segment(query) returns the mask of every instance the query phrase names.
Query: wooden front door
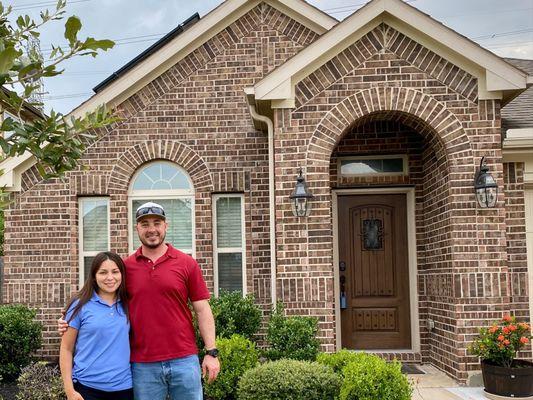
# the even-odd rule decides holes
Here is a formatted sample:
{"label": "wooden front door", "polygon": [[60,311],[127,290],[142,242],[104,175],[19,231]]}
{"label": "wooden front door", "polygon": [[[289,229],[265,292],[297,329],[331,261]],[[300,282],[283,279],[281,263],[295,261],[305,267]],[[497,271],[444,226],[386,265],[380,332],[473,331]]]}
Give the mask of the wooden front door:
{"label": "wooden front door", "polygon": [[341,296],[346,296],[341,301],[342,347],[356,350],[407,349],[411,348],[407,223],[406,194],[383,195],[338,195],[339,269]]}

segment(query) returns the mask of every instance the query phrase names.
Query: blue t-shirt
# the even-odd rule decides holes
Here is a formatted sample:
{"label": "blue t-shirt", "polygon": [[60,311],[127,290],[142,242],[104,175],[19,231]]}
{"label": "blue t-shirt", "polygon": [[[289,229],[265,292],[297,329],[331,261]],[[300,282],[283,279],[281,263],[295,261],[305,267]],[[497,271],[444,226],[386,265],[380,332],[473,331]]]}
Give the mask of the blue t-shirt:
{"label": "blue t-shirt", "polygon": [[[132,388],[132,381],[130,365],[129,323],[119,300],[118,304],[109,305],[95,293],[90,301],[85,304],[74,318],[69,322],[69,326],[78,330],[78,334],[75,346],[73,365],[73,380],[91,388],[106,391],[118,391]],[[66,316],[68,322],[77,303],[76,300],[69,309]]]}

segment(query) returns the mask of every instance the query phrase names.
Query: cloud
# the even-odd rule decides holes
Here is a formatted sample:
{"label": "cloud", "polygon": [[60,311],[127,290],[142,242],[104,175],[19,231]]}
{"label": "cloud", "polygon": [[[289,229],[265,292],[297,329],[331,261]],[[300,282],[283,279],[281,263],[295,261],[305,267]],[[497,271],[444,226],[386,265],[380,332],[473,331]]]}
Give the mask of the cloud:
{"label": "cloud", "polygon": [[144,12],[139,15],[135,18],[135,24],[138,28],[142,28],[150,30],[150,31],[162,25],[164,21],[168,14],[164,8],[160,8],[151,12]]}

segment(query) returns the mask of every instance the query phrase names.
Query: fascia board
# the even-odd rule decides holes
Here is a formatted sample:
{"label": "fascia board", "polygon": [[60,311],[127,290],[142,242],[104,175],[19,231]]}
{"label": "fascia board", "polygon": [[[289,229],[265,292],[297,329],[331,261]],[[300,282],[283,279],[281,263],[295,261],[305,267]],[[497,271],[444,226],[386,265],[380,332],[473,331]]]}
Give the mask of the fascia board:
{"label": "fascia board", "polygon": [[262,0],[227,0],[191,27],[182,33],[172,41],[132,69],[119,79],[72,111],[71,115],[78,117],[94,110],[100,105],[105,104],[110,108],[119,104],[166,71],[192,51],[198,47],[259,4]]}
{"label": "fascia board", "polygon": [[503,142],[503,146],[502,147],[504,152],[514,151],[525,152],[533,155],[533,127],[529,128],[509,129],[506,132],[506,136]]}
{"label": "fascia board", "polygon": [[[487,90],[491,91],[504,90],[516,90],[525,88],[525,86],[518,86],[510,82],[506,79],[500,76],[489,70],[486,70],[486,86]],[[523,83],[526,84],[526,80],[524,78]]]}
{"label": "fascia board", "polygon": [[[384,10],[382,4],[384,0],[374,0],[375,2],[367,5],[334,27],[320,38],[316,41],[308,46],[272,72],[266,77],[255,85],[256,98],[261,100],[274,99],[270,93],[282,83],[292,79],[292,86],[298,82],[292,78],[301,71],[316,65],[318,61],[332,56],[339,51],[339,45],[356,31],[380,15]],[[354,28],[356,22],[359,28]]]}
{"label": "fascia board", "polygon": [[2,187],[8,191],[21,191],[21,176],[23,172],[35,165],[36,161],[35,157],[31,153],[27,152],[22,155],[6,159],[0,165],[0,170],[3,172],[0,176],[0,187]]}
{"label": "fascia board", "polygon": [[339,21],[304,1],[300,0],[266,0],[265,2],[305,26],[317,33],[322,34],[328,31],[337,24]]}

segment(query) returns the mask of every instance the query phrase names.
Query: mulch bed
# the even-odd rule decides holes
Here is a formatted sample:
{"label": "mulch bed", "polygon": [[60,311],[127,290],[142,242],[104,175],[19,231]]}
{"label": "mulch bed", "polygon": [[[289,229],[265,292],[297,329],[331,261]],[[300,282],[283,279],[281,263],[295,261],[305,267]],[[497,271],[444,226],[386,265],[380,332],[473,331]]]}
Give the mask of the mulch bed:
{"label": "mulch bed", "polygon": [[0,399],[5,400],[16,400],[16,395],[18,391],[17,385],[14,383],[6,383],[4,384],[0,384]]}

